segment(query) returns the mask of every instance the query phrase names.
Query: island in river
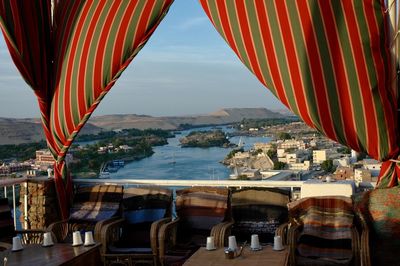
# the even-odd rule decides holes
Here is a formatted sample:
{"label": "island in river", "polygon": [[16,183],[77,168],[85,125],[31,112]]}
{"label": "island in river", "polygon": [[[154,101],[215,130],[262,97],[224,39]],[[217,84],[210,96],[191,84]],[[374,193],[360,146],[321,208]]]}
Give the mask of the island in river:
{"label": "island in river", "polygon": [[230,143],[226,134],[221,130],[214,130],[212,131],[193,131],[186,136],[180,139],[181,147],[199,147],[203,148],[214,147],[233,147],[237,145]]}

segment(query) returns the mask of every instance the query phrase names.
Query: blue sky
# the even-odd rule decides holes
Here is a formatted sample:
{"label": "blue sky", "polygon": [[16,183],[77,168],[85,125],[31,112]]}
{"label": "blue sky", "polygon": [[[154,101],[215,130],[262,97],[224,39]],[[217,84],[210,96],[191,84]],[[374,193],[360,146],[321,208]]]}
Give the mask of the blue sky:
{"label": "blue sky", "polygon": [[[137,56],[96,110],[94,115],[133,113],[160,116],[208,113],[224,107],[265,107],[271,109],[283,109],[283,105],[254,77],[240,61],[216,31],[206,16],[197,0],[175,0],[169,12],[146,45]],[[0,117],[40,117],[35,97],[30,89],[22,79],[11,60],[2,36],[0,40]]]}

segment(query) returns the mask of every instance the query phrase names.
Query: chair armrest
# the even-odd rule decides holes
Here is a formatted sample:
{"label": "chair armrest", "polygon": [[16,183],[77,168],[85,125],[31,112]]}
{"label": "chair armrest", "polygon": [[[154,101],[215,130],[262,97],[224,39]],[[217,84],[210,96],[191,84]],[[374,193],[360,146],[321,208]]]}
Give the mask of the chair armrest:
{"label": "chair armrest", "polygon": [[37,229],[30,229],[26,230],[15,230],[15,233],[21,235],[21,239],[23,244],[41,244],[43,239],[43,235],[46,231],[45,230]]}
{"label": "chair armrest", "polygon": [[67,237],[69,232],[68,225],[68,219],[66,219],[50,224],[45,231],[52,232],[56,239],[55,240],[55,241],[60,242],[65,242],[65,240]]}
{"label": "chair armrest", "polygon": [[125,220],[124,218],[118,218],[120,219],[115,219],[112,221],[110,221],[102,226],[101,228],[101,232],[102,233],[98,234],[99,240],[102,245],[100,250],[101,254],[105,254],[107,251],[108,244],[118,241],[120,236],[120,230],[119,230]]}
{"label": "chair armrest", "polygon": [[12,244],[3,242],[0,242],[0,251],[7,250],[11,250],[12,248]]}
{"label": "chair armrest", "polygon": [[160,262],[163,263],[164,259],[167,249],[168,246],[175,246],[176,242],[176,235],[177,227],[180,221],[180,217],[170,222],[166,223],[162,225],[161,226],[158,233],[158,241],[159,247],[158,251],[159,257]]}
{"label": "chair armrest", "polygon": [[121,217],[113,217],[111,218],[102,220],[96,223],[94,229],[93,236],[94,234],[94,240],[98,242],[101,241],[101,231],[104,226],[114,221],[121,219]]}
{"label": "chair armrest", "polygon": [[288,222],[285,223],[279,226],[276,230],[275,234],[276,236],[280,236],[282,240],[283,245],[288,245],[288,234],[290,223]]}
{"label": "chair armrest", "polygon": [[297,242],[298,236],[303,227],[303,225],[297,224],[291,224],[290,227],[289,231],[287,235],[288,235],[289,255],[288,265],[294,265],[292,266],[296,265],[296,254]]}
{"label": "chair armrest", "polygon": [[163,225],[171,221],[171,218],[165,218],[161,219],[152,223],[150,231],[150,238],[152,251],[154,256],[158,259],[158,249],[159,245],[158,240],[158,234],[161,227]]}
{"label": "chair armrest", "polygon": [[360,258],[360,239],[359,234],[356,227],[353,225],[351,229],[352,239],[352,244],[353,260],[353,264],[357,266],[361,265]]}
{"label": "chair armrest", "polygon": [[232,226],[234,224],[234,220],[232,219],[228,220],[230,221],[226,221],[218,224],[213,227],[210,234],[212,236],[214,236],[215,242],[216,247],[224,247],[225,243],[227,240],[231,232]]}
{"label": "chair armrest", "polygon": [[371,266],[371,259],[369,241],[370,243],[370,231],[368,226],[364,219],[360,218],[358,220],[361,226],[361,230],[360,243],[359,241],[360,247],[360,255],[361,265],[366,266]]}

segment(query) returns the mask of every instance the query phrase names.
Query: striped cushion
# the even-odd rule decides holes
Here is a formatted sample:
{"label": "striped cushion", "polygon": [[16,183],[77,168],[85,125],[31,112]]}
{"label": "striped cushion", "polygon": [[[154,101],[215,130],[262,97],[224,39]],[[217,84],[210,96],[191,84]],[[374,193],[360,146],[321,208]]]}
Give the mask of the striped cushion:
{"label": "striped cushion", "polygon": [[98,186],[84,187],[80,187],[76,193],[74,199],[73,205],[71,209],[70,220],[77,221],[86,221],[95,222],[113,217],[118,213],[120,205],[123,195],[123,187],[114,185],[96,185]]}
{"label": "striped cushion", "polygon": [[292,217],[299,220],[304,226],[303,234],[310,235],[327,239],[351,239],[351,229],[353,222],[354,214],[352,208],[352,202],[350,198],[344,197],[314,197],[312,198],[305,198],[288,204],[290,217]]}
{"label": "striped cushion", "polygon": [[163,218],[170,213],[170,209],[172,201],[172,194],[170,190],[160,188],[152,187],[150,188],[129,188],[125,189],[124,194],[123,204],[124,212],[124,217],[128,223],[133,224],[138,223],[149,222],[153,222]]}
{"label": "striped cushion", "polygon": [[177,191],[176,204],[176,210],[178,215],[187,226],[194,229],[209,230],[215,225],[223,221],[228,207],[228,201],[229,193],[228,189],[213,188],[207,187],[195,188],[185,189]]}
{"label": "striped cushion", "polygon": [[0,241],[9,242],[10,240],[14,235],[14,224],[13,219],[11,214],[11,210],[8,203],[8,199],[6,198],[1,198],[0,201]]}
{"label": "striped cushion", "polygon": [[360,217],[364,218],[369,227],[371,243],[374,243],[370,247],[371,256],[373,265],[398,265],[399,262],[397,256],[392,256],[400,250],[400,188],[398,187],[387,189],[377,189],[354,195],[354,206],[356,211]]}
{"label": "striped cushion", "polygon": [[313,198],[305,198],[288,204],[290,217],[296,220],[304,226],[299,238],[297,250],[300,255],[304,257],[312,257],[325,258],[331,260],[336,260],[347,263],[352,257],[351,242],[352,234],[351,230],[353,223],[354,214],[352,208],[352,202],[350,198],[344,197],[315,197]]}
{"label": "striped cushion", "polygon": [[279,225],[287,221],[288,214],[287,207],[289,200],[289,192],[281,189],[261,188],[252,188],[250,189],[243,189],[233,192],[232,197],[232,213],[235,223],[232,229],[232,233],[240,241],[244,241],[248,240],[249,236],[253,234],[258,234],[261,242],[266,243],[272,243],[275,232]]}
{"label": "striped cushion", "polygon": [[270,205],[283,207],[286,209],[289,202],[289,192],[284,190],[279,189],[263,188],[253,188],[249,189],[244,189],[236,191],[232,194],[232,207],[244,205]]}

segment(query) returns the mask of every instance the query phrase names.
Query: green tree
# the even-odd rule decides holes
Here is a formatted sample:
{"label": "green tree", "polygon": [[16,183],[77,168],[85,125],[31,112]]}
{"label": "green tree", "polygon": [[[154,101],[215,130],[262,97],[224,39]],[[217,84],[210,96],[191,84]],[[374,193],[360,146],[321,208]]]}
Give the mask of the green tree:
{"label": "green tree", "polygon": [[322,161],[321,168],[325,171],[331,173],[335,172],[336,166],[333,165],[333,161],[330,159],[328,160],[327,160],[323,162]]}
{"label": "green tree", "polygon": [[292,137],[289,133],[285,132],[280,132],[277,136],[278,139],[283,140],[292,139]]}
{"label": "green tree", "polygon": [[338,148],[337,151],[339,153],[345,154],[349,154],[351,153],[351,149],[347,147],[341,147],[343,148]]}
{"label": "green tree", "polygon": [[276,161],[275,163],[274,161],[274,165],[273,170],[280,170],[285,169],[287,164],[283,162]]}
{"label": "green tree", "polygon": [[250,154],[254,156],[255,156],[263,152],[263,150],[262,149],[258,149],[254,151]]}
{"label": "green tree", "polygon": [[234,149],[228,153],[228,156],[227,154],[226,159],[230,159],[234,157],[234,155],[238,152],[242,152],[245,150],[242,148],[238,149]]}
{"label": "green tree", "polygon": [[272,159],[277,158],[277,153],[276,149],[270,149],[267,151],[267,155]]}

